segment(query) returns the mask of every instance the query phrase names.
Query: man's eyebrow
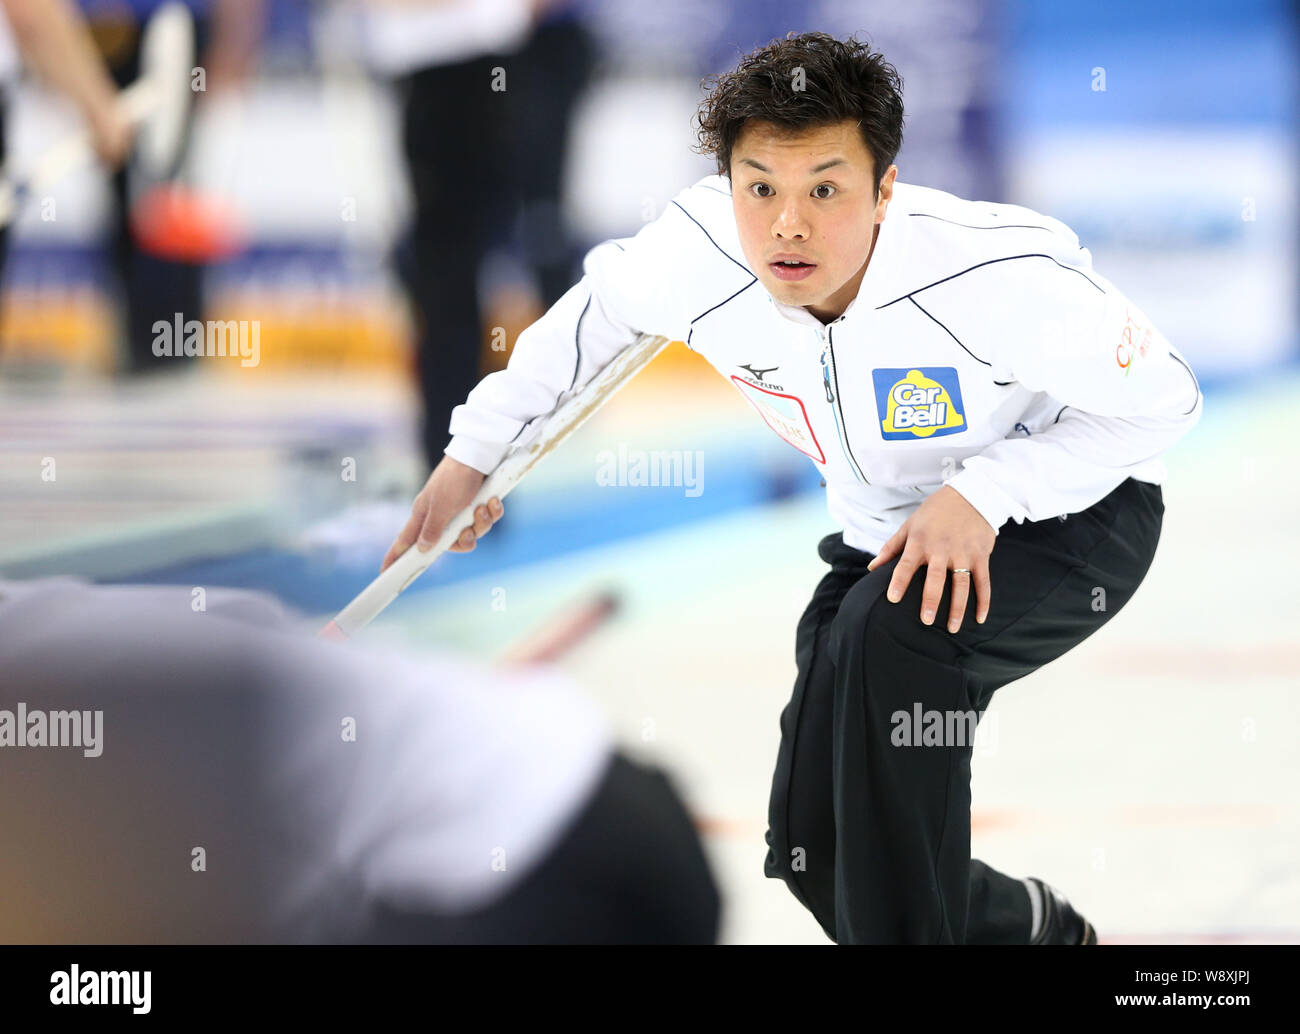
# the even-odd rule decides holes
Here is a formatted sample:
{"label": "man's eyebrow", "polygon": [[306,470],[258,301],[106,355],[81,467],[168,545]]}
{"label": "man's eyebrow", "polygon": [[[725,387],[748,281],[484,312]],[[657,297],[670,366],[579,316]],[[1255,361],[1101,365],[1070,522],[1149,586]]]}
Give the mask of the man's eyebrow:
{"label": "man's eyebrow", "polygon": [[[810,174],[814,174],[819,173],[837,165],[846,164],[845,158],[834,158],[818,165],[810,170]],[[750,158],[741,158],[738,163],[749,165],[764,173],[771,174],[771,170],[755,160]]]}

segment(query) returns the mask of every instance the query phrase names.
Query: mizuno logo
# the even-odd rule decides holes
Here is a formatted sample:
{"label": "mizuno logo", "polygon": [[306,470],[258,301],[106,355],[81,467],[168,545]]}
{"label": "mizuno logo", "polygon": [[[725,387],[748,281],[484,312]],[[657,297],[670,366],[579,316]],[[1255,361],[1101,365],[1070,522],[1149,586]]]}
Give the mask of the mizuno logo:
{"label": "mizuno logo", "polygon": [[747,364],[738,364],[739,368],[747,370],[758,382],[763,383],[764,379],[763,375],[767,373],[773,372],[779,368],[779,366],[770,368],[756,369]]}

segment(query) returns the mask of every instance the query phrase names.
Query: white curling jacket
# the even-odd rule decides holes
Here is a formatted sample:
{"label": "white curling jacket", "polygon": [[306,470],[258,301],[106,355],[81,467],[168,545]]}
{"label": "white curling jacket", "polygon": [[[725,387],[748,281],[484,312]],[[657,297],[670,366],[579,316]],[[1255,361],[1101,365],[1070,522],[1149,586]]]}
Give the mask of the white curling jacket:
{"label": "white curling jacket", "polygon": [[825,478],[829,511],[851,547],[875,553],[930,493],[948,483],[997,530],[1009,519],[1035,521],[1086,510],[1129,477],[1160,485],[1168,474],[1161,455],[1199,421],[1204,400],[1190,365],[1137,307],[1093,267],[1090,253],[1064,223],[1020,206],[965,200],[935,189],[897,182],[858,294],[840,317],[825,325],[808,311],[773,300],[749,267],[740,248],[728,178],[713,174],[680,192],[660,217],[631,237],[606,241],[586,254],[583,278],[519,337],[506,369],[486,376],[452,412],[447,454],[487,474],[511,446],[530,440],[544,418],[642,331],[683,341],[728,379],[771,429],[810,458]]}

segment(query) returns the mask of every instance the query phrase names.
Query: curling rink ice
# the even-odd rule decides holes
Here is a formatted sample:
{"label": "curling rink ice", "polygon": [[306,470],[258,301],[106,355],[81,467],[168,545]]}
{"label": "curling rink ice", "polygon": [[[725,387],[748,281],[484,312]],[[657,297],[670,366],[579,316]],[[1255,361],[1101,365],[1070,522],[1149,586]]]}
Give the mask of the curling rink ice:
{"label": "curling rink ice", "polygon": [[[1062,889],[1098,929],[1103,943],[1300,943],[1300,699],[1295,646],[1300,619],[1295,553],[1300,503],[1290,445],[1300,431],[1295,368],[1243,388],[1210,390],[1202,423],[1170,454],[1163,536],[1154,565],[1132,603],[1081,647],[995,695],[973,763],[973,854],[1015,876],[1037,875]],[[566,481],[592,483],[592,458],[601,448],[701,448],[705,456],[701,501],[724,479],[728,448],[785,449],[715,376],[706,386],[671,393],[635,383],[538,472],[536,482],[507,500],[507,520],[471,555],[444,558],[463,577],[404,594],[365,635],[414,650],[450,649],[489,663],[571,603],[605,588],[619,593],[621,609],[558,662],[606,711],[624,750],[667,768],[697,821],[724,897],[722,940],[729,943],[830,943],[783,884],[763,877],[767,802],[782,710],[794,682],[794,625],[824,568],[815,545],[832,528],[819,490],[727,510],[633,537],[614,538],[530,561],[528,514],[539,512],[538,494],[563,498]],[[285,477],[309,484],[302,457],[315,427],[359,450],[369,468],[387,471],[389,510],[348,519],[343,499],[323,498],[307,541],[355,524],[365,564],[374,564],[397,530],[392,513],[406,508],[410,474],[410,401],[336,382],[328,389],[264,385],[238,402],[197,381],[172,381],[131,395],[53,396],[0,411],[7,524],[32,534],[33,521],[45,521],[45,540],[60,533],[59,512],[32,482],[28,464],[48,451],[66,459],[69,479],[82,470],[93,503],[58,556],[65,568],[118,579],[127,553],[154,550],[161,570],[201,536],[212,552],[238,553],[267,538],[285,543]],[[7,575],[30,577],[49,569],[18,535],[0,562]],[[145,435],[153,451],[125,456],[132,433]],[[217,565],[205,576],[174,568],[169,580],[223,577]],[[226,473],[226,483],[195,475],[207,461]],[[477,571],[495,551],[521,560]],[[172,509],[185,519],[163,528]]]}

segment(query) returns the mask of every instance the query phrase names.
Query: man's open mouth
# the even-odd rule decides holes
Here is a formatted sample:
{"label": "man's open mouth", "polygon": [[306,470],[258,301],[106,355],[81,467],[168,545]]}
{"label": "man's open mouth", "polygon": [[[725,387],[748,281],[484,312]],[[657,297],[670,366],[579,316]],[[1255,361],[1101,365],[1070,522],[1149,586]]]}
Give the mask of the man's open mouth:
{"label": "man's open mouth", "polygon": [[783,280],[791,280],[802,279],[809,275],[816,268],[815,264],[804,262],[800,260],[777,260],[769,263],[769,267],[775,276]]}

